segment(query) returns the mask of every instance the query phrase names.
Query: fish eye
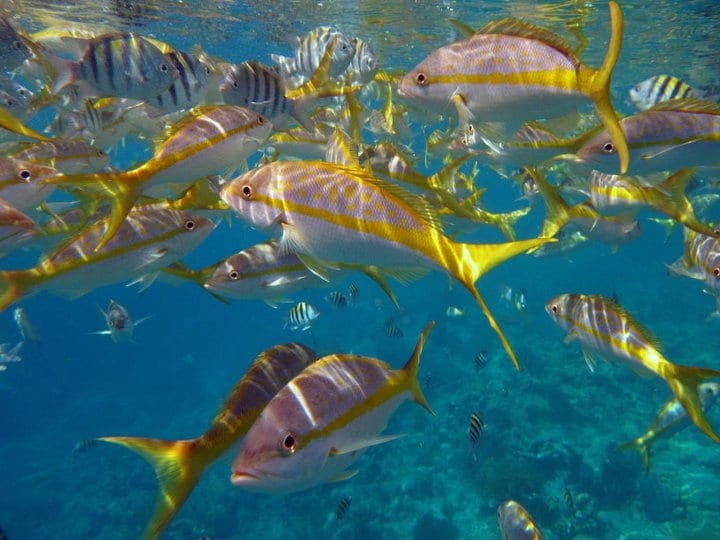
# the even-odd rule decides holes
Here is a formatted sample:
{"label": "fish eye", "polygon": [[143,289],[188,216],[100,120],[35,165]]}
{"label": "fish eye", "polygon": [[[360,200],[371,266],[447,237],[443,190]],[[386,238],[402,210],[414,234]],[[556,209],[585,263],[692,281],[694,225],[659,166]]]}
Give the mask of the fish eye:
{"label": "fish eye", "polygon": [[14,40],[12,44],[15,49],[18,50],[22,49],[22,45],[21,41],[17,40]]}
{"label": "fish eye", "polygon": [[18,94],[25,97],[26,93],[25,89],[22,89],[22,88],[18,90]]}
{"label": "fish eye", "polygon": [[715,267],[713,270],[713,274],[716,278],[720,278],[720,267]]}
{"label": "fish eye", "polygon": [[184,224],[184,228],[189,231],[191,231],[195,229],[196,228],[196,224],[195,221],[191,220],[187,220]]}
{"label": "fish eye", "polygon": [[607,154],[611,154],[615,152],[615,147],[613,143],[611,142],[606,142],[603,146],[602,148],[603,152]]}
{"label": "fish eye", "polygon": [[248,185],[244,185],[241,189],[241,192],[244,199],[249,200],[253,199],[254,195],[252,187]]}
{"label": "fish eye", "polygon": [[99,149],[97,151],[97,155],[101,157],[104,157],[106,155],[104,151],[105,150]]}
{"label": "fish eye", "polygon": [[297,439],[295,435],[291,432],[286,432],[283,436],[280,442],[280,452],[284,455],[288,456],[292,454],[296,451],[297,443]]}
{"label": "fish eye", "polygon": [[558,311],[559,310],[557,305],[553,305],[552,304],[551,309],[553,313],[557,313]]}
{"label": "fish eye", "polygon": [[416,83],[421,86],[423,86],[427,84],[427,77],[424,72],[420,72],[416,74],[415,79]]}
{"label": "fish eye", "polygon": [[262,115],[259,115],[257,121],[257,125],[261,126],[265,123],[265,119],[264,118]]}
{"label": "fish eye", "polygon": [[32,175],[30,171],[26,169],[24,169],[19,172],[19,176],[22,180],[27,181],[31,180]]}
{"label": "fish eye", "polygon": [[163,72],[167,72],[169,68],[168,67],[166,64],[161,64],[160,66],[160,70]]}
{"label": "fish eye", "polygon": [[235,280],[239,279],[239,272],[235,271],[237,270],[232,270],[234,271],[229,272],[228,276],[231,280]]}
{"label": "fish eye", "polygon": [[236,81],[238,80],[233,80],[232,84],[235,89],[236,87],[236,90],[239,86],[238,82]]}

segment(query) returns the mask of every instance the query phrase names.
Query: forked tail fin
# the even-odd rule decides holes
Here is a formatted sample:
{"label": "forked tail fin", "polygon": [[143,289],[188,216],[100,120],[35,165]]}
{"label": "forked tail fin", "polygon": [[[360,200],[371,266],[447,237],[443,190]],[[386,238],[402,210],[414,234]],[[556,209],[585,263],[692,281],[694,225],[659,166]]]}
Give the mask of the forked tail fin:
{"label": "forked tail fin", "polygon": [[648,474],[650,469],[650,446],[644,437],[638,437],[638,438],[628,441],[620,445],[616,449],[617,451],[628,450],[634,450],[638,451],[643,462],[646,474]]}
{"label": "forked tail fin", "polygon": [[159,485],[159,491],[153,515],[142,537],[147,540],[157,538],[179,510],[199,480],[205,469],[211,460],[198,451],[198,439],[175,441],[136,437],[101,437],[99,440],[124,446],[140,454],[154,469]]}

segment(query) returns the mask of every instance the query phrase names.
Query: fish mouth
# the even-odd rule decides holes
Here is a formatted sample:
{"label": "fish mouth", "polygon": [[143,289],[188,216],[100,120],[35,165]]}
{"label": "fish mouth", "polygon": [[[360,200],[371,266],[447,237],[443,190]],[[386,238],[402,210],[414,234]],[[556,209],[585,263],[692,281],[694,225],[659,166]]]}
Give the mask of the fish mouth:
{"label": "fish mouth", "polygon": [[240,486],[255,482],[255,481],[259,480],[259,477],[249,472],[245,471],[232,471],[230,479],[231,483],[236,486]]}

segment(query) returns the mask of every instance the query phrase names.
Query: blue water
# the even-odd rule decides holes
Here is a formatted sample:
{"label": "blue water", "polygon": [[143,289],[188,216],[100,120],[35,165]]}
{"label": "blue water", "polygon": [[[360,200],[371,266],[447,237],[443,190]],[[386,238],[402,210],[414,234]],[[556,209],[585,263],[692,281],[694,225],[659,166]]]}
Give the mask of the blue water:
{"label": "blue water", "polygon": [[[138,538],[150,517],[157,489],[153,471],[140,457],[125,449],[101,443],[74,453],[77,442],[105,435],[134,435],[173,439],[192,438],[204,432],[230,389],[261,350],[291,340],[303,341],[321,353],[350,352],[377,357],[399,367],[407,360],[422,329],[430,319],[438,321],[424,351],[420,379],[436,417],[408,402],[394,415],[386,432],[407,434],[404,438],[370,449],[356,464],[360,474],[350,480],[287,496],[246,493],[229,484],[230,453],[210,468],[163,536],[168,539],[303,538],[501,538],[495,514],[498,504],[511,497],[525,506],[548,538],[694,539],[720,537],[720,450],[694,426],[652,448],[652,470],[646,477],[639,456],[613,450],[618,444],[643,434],[671,393],[661,379],[643,379],[619,363],[602,363],[590,374],[576,344],[563,345],[563,334],[544,313],[544,302],[563,291],[616,295],[623,306],[660,338],[667,358],[678,363],[719,368],[720,319],[705,319],[715,308],[714,298],[702,293],[699,282],[667,276],[666,266],[683,254],[680,227],[668,237],[645,210],[639,214],[642,237],[617,251],[599,243],[557,258],[516,257],[488,274],[478,284],[526,369],[516,372],[474,301],[462,287],[437,272],[407,286],[392,283],[403,310],[399,314],[376,285],[362,275],[352,276],[339,289],[356,282],[361,294],[359,304],[335,311],[324,298],[331,289],[310,291],[295,298],[313,303],[322,313],[309,332],[299,333],[283,327],[287,305],[276,310],[257,300],[221,304],[197,286],[156,283],[142,293],[123,284],[102,288],[73,301],[41,293],[20,303],[42,336],[40,343],[26,342],[19,361],[0,374],[0,526],[10,539]],[[583,57],[590,66],[600,64],[609,31],[606,2],[442,2],[433,8],[392,0],[385,2],[218,2],[206,13],[173,3],[147,3],[146,16],[128,27],[187,49],[198,43],[211,54],[235,63],[254,58],[269,63],[269,53],[291,54],[291,36],[330,23],[371,43],[386,68],[408,70],[435,48],[455,39],[447,19],[455,17],[477,27],[498,16],[522,16],[567,35],[563,22],[584,14],[588,47]],[[613,80],[613,100],[620,112],[631,113],[626,91],[638,81],[666,71],[698,86],[716,84],[720,11],[714,2],[621,2],[626,18],[625,43]],[[230,227],[224,220],[200,248],[184,260],[198,269],[266,238],[235,220]],[[134,318],[153,316],[135,329],[135,343],[115,343],[106,336],[88,334],[105,326],[97,305],[105,308],[111,298],[128,308]],[[525,206],[516,189],[486,169],[477,182],[489,188],[484,202],[491,211],[508,211]],[[50,2],[16,2],[18,20],[34,30],[42,27],[51,15],[73,19]],[[147,157],[147,149],[136,142],[113,153],[113,164],[124,166]],[[527,292],[527,310],[523,315],[500,299],[501,285]],[[0,342],[16,343],[20,338],[10,309],[0,315]],[[537,235],[544,211],[538,206],[518,226],[519,238]],[[479,412],[486,425],[478,444],[472,448],[467,433],[470,413]],[[487,227],[462,236],[463,241],[502,242],[497,230]],[[119,23],[104,4],[82,15],[111,25]],[[403,331],[403,338],[391,339],[382,328],[390,316]],[[343,496],[352,497],[352,504],[340,521],[334,513]],[[488,366],[478,370],[474,359],[479,350],[488,352]],[[577,510],[573,516],[562,495],[567,486]],[[449,305],[465,310],[462,317],[446,317]],[[709,411],[709,420],[720,427],[718,410]],[[407,144],[420,145],[420,126],[413,123],[416,139]]]}

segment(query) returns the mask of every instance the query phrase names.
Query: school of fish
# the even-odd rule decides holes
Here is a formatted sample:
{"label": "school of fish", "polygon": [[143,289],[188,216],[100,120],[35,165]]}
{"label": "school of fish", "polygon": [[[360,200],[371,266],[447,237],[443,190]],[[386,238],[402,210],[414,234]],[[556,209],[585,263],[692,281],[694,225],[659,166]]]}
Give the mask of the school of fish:
{"label": "school of fish", "polygon": [[[611,101],[611,78],[620,56],[625,29],[620,3],[609,0],[607,49],[600,67],[585,64],[576,48],[548,29],[514,18],[489,21],[478,29],[453,20],[460,36],[401,73],[381,64],[368,41],[331,26],[320,26],[297,38],[292,57],[273,53],[271,66],[251,58],[235,64],[200,50],[182,51],[154,37],[128,31],[95,32],[64,28],[25,28],[10,16],[0,17],[0,253],[8,262],[21,249],[39,253],[35,267],[0,269],[0,311],[31,295],[51,293],[72,299],[108,285],[139,281],[144,289],[158,279],[197,284],[220,301],[261,300],[274,307],[289,301],[284,324],[300,336],[320,318],[359,302],[359,287],[338,288],[353,272],[368,275],[398,309],[392,281],[407,284],[432,271],[441,271],[462,285],[478,305],[479,312],[448,306],[446,315],[460,325],[482,313],[517,370],[523,365],[480,291],[484,274],[519,255],[553,256],[584,242],[602,242],[614,249],[639,237],[638,207],[651,210],[685,231],[685,251],[670,268],[672,273],[698,280],[720,301],[720,229],[704,209],[697,185],[717,195],[719,189],[704,177],[720,165],[720,104],[671,74],[640,81],[628,94],[638,112],[620,115]],[[239,442],[229,475],[232,485],[261,493],[290,493],[355,476],[363,452],[401,436],[384,431],[392,414],[406,401],[414,401],[434,415],[418,383],[421,354],[434,323],[429,322],[404,366],[396,369],[382,360],[340,351],[321,358],[304,344],[288,343],[262,351],[232,389],[205,435],[178,441],[130,436],[105,436],[98,440],[127,447],[143,456],[155,469],[161,492],[143,537],[156,539],[169,524],[208,467]],[[673,395],[645,434],[619,446],[639,451],[648,472],[650,445],[693,424],[717,444],[720,439],[705,414],[717,399],[720,370],[673,363],[662,354],[659,342],[615,300],[591,293],[569,292],[546,301],[546,314],[577,343],[591,371],[599,355],[665,381]],[[269,237],[199,270],[182,263],[225,219],[238,219]],[[495,214],[482,205],[481,167],[510,180],[529,207]],[[498,520],[504,539],[544,538],[530,514],[514,500],[498,507]],[[134,343],[133,329],[151,316],[133,320],[126,308],[112,300],[102,312],[107,328],[92,333]],[[24,341],[37,339],[21,306],[14,313],[23,341],[0,347],[0,370],[17,361]],[[149,147],[149,158],[121,170],[110,163],[127,138]],[[515,223],[542,205],[546,212],[537,236],[517,239]],[[485,243],[460,241],[458,235],[479,225],[496,229],[505,241]],[[527,316],[525,292],[504,286],[500,296],[516,315]],[[304,290],[332,286],[322,310],[301,298]],[[472,411],[468,433],[474,452],[486,426],[481,415]],[[553,121],[576,113],[580,119],[574,129],[561,131]],[[390,317],[382,329],[388,338],[403,338],[399,324]],[[351,498],[343,497],[336,511],[338,521],[349,510]],[[486,352],[478,352],[475,364],[481,370],[490,362]],[[427,175],[427,162],[442,164]],[[425,168],[416,158],[425,151]]]}

